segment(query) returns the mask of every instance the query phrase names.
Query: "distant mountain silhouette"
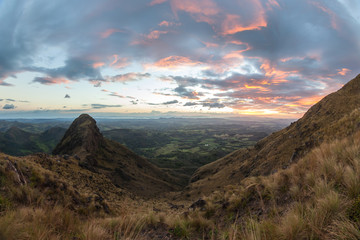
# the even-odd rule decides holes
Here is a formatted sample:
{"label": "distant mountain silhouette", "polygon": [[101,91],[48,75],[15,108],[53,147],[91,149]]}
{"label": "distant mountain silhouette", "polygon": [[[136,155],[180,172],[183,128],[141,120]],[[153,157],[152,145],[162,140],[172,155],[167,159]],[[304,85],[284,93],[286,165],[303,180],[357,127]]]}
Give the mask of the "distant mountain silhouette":
{"label": "distant mountain silhouette", "polygon": [[115,185],[141,195],[152,195],[157,193],[176,189],[176,179],[165,173],[145,159],[137,155],[119,143],[104,138],[100,132],[95,120],[87,114],[83,114],[75,119],[60,142],[52,152],[56,155],[73,155],[78,159],[81,166],[95,172],[104,173],[112,180]]}
{"label": "distant mountain silhouette", "polygon": [[286,128],[274,133],[258,142],[253,148],[241,149],[230,154],[214,162],[199,168],[194,174],[191,179],[191,191],[195,193],[201,192],[202,194],[210,192],[225,185],[238,183],[242,179],[249,176],[267,175],[281,168],[286,168],[308,152],[312,148],[323,142],[347,136],[351,134],[360,128],[358,121],[360,115],[359,111],[360,105],[360,74],[357,77],[346,84],[339,90],[325,97],[319,102],[310,108],[303,117]]}

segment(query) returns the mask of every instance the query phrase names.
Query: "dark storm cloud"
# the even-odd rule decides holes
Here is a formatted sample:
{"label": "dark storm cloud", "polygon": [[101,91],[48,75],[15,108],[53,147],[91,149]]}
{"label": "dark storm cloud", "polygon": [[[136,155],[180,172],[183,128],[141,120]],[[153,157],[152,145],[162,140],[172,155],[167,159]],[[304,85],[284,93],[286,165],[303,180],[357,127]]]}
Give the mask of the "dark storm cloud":
{"label": "dark storm cloud", "polygon": [[12,104],[5,104],[3,107],[4,111],[5,110],[15,109],[15,106]]}

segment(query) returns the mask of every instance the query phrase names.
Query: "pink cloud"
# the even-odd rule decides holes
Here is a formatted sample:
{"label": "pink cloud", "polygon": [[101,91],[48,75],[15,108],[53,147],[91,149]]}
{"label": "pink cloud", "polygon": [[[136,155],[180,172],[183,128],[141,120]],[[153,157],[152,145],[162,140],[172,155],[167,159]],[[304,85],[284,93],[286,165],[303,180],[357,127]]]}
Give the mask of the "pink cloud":
{"label": "pink cloud", "polygon": [[161,36],[159,35],[166,34],[169,32],[167,31],[161,31],[155,30],[151,32],[147,35],[146,34],[146,38],[150,40],[157,39]]}
{"label": "pink cloud", "polygon": [[161,4],[165,2],[167,2],[167,0],[154,0],[148,5],[153,6],[159,4]]}
{"label": "pink cloud", "polygon": [[117,32],[123,32],[122,30],[118,29],[107,29],[107,30],[101,33],[100,34],[101,38],[105,39],[106,38],[107,38],[111,35]]}
{"label": "pink cloud", "polygon": [[33,81],[33,82],[37,82],[45,85],[50,85],[61,84],[65,84],[71,82],[67,79],[59,77],[58,78],[46,77],[36,77]]}
{"label": "pink cloud", "polygon": [[115,53],[112,57],[115,59],[110,63],[111,68],[112,67],[116,68],[120,69],[118,68],[123,68],[129,65],[128,59],[126,58],[122,58],[120,57],[116,54]]}
{"label": "pink cloud", "polygon": [[195,20],[199,22],[206,22],[210,24],[214,24],[215,22],[214,16],[218,14],[220,11],[218,7],[214,1],[210,0],[171,0],[171,6],[174,14],[177,18],[177,11],[184,11],[190,13]]}
{"label": "pink cloud", "polygon": [[201,64],[201,63],[197,61],[193,61],[190,59],[186,57],[180,56],[168,56],[170,57],[163,58],[151,65],[147,65],[146,67],[153,66],[161,68],[176,68],[180,66],[193,66]]}
{"label": "pink cloud", "polygon": [[329,15],[330,19],[330,23],[333,29],[338,30],[340,30],[338,22],[338,19],[336,15],[333,11],[328,8],[327,8],[318,2],[309,2],[313,5],[325,13]]}

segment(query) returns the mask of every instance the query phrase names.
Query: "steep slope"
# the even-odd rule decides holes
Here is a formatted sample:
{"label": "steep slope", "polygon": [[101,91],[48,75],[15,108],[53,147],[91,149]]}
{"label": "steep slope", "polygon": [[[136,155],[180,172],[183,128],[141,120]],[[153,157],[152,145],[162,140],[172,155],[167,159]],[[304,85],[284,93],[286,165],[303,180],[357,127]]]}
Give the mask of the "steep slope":
{"label": "steep slope", "polygon": [[272,134],[260,141],[252,148],[242,149],[234,152],[214,162],[204,166],[197,170],[191,179],[190,190],[194,195],[208,193],[216,189],[221,188],[229,184],[234,184],[249,176],[267,175],[282,168],[286,168],[305,154],[312,148],[319,145],[321,142],[331,140],[336,137],[341,137],[346,136],[352,133],[360,127],[358,123],[360,118],[359,110],[360,104],[360,74],[357,77],[349,82],[336,92],[329,95],[313,106],[308,111],[301,119],[282,130]]}
{"label": "steep slope", "polygon": [[139,195],[150,196],[158,194],[162,192],[171,191],[176,189],[176,179],[163,172],[158,168],[149,162],[118,143],[107,139],[103,137],[98,128],[95,120],[86,114],[82,114],[72,123],[61,141],[54,150],[52,154],[61,155],[72,155],[79,160],[79,165],[92,171],[102,173],[106,175],[112,180],[115,185],[128,190]]}

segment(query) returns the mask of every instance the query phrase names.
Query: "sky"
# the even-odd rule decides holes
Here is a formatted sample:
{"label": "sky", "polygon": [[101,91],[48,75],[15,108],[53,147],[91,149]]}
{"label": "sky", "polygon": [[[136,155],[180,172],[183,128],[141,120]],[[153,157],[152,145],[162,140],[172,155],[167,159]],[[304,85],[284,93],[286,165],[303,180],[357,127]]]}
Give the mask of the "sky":
{"label": "sky", "polygon": [[301,117],[307,109],[326,95],[340,88],[360,72],[360,1],[356,0],[135,0],[128,1],[121,0],[0,0],[0,117],[23,116],[63,116],[76,115],[83,112],[116,116],[144,114],[216,115],[222,114],[297,118]]}

